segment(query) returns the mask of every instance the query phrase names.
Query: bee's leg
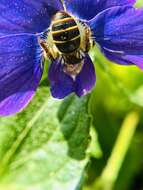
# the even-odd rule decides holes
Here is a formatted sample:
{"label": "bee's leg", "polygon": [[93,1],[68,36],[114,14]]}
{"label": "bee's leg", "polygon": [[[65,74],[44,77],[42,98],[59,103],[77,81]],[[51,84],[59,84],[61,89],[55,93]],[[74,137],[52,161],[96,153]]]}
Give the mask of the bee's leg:
{"label": "bee's leg", "polygon": [[85,53],[88,53],[91,47],[90,41],[90,37],[91,33],[90,35],[91,32],[89,28],[87,27],[85,27]]}
{"label": "bee's leg", "polygon": [[85,46],[85,51],[86,53],[90,51],[89,50],[95,46],[95,41],[92,37],[92,33],[90,29],[87,27],[85,27],[85,34],[86,32],[85,37],[85,43],[86,41]]}
{"label": "bee's leg", "polygon": [[83,51],[86,53],[88,53],[91,47],[92,48],[95,44],[95,42],[92,36],[92,31],[91,30],[86,23],[81,20],[78,20],[79,24],[80,22],[81,24],[82,25],[84,29],[84,34],[85,32],[84,37],[84,42],[86,43],[83,43]]}
{"label": "bee's leg", "polygon": [[58,58],[59,58],[60,54],[59,56],[59,53],[56,48],[52,47],[49,47],[46,41],[42,39],[39,39],[39,43],[44,51],[44,57],[47,58],[48,58],[52,61],[53,61]]}
{"label": "bee's leg", "polygon": [[45,57],[47,57],[51,60],[54,60],[54,57],[51,51],[50,52],[50,48],[48,47],[46,42],[44,41],[46,40],[40,39],[39,38],[39,43],[43,49],[45,53]]}
{"label": "bee's leg", "polygon": [[51,60],[55,60],[57,56],[57,55],[54,49],[52,48],[54,47],[50,47],[48,43],[48,37],[50,33],[50,28],[49,28],[43,32],[38,38],[39,43],[44,51],[44,57],[47,58],[47,57]]}

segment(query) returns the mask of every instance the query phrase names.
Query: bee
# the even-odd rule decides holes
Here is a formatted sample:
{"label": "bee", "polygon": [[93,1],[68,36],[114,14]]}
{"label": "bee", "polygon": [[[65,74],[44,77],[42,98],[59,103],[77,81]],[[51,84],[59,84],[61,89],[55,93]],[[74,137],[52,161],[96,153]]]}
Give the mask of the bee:
{"label": "bee", "polygon": [[58,57],[61,61],[61,62],[64,66],[64,72],[65,72],[74,78],[81,70],[84,63],[84,58],[86,54],[90,49],[92,43],[93,45],[93,41],[91,37],[92,36],[91,31],[86,24],[84,24],[76,18],[65,11],[61,11],[56,13],[52,20],[49,30],[44,33],[44,36],[46,36],[46,40],[40,39],[40,43],[45,52],[47,57],[51,60],[56,60]]}

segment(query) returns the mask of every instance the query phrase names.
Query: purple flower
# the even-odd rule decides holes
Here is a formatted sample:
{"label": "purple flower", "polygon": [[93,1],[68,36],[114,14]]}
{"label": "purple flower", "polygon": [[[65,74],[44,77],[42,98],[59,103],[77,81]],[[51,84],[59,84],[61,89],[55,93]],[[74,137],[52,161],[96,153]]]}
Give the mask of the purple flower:
{"label": "purple flower", "polygon": [[[64,4],[59,0],[5,0],[1,0],[0,3],[0,115],[9,115],[20,111],[27,105],[34,95],[41,78],[43,70],[43,59],[44,55],[51,56],[51,63],[48,76],[51,86],[51,93],[56,98],[63,98],[74,91],[78,96],[82,96],[91,90],[95,83],[95,73],[93,63],[88,55],[89,47],[93,41],[100,46],[101,50],[108,59],[117,63],[125,65],[135,64],[142,68],[143,68],[143,9],[139,9],[132,7],[136,0],[65,0]],[[78,30],[76,35],[72,33],[73,38],[69,40],[70,36],[57,36],[57,31],[62,29],[60,24],[55,26],[60,28],[53,33],[55,29],[51,23],[59,23],[58,19],[60,20],[64,19],[64,27],[67,23],[67,28],[65,28],[63,32],[72,31],[71,27]],[[70,41],[69,46],[62,47],[65,39]],[[55,43],[60,43],[55,45],[53,38],[57,38],[61,39]],[[73,45],[71,41],[76,39],[80,40]],[[64,17],[65,10],[69,16]],[[56,16],[61,13],[64,18]],[[52,51],[58,55],[53,56]],[[69,50],[71,54],[66,54]],[[66,18],[69,22],[65,22]]]}

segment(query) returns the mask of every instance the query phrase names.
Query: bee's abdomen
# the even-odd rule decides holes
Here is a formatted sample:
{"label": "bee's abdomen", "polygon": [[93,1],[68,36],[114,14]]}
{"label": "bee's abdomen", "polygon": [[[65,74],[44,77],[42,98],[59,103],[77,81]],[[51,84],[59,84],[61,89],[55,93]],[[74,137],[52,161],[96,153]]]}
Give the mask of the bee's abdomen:
{"label": "bee's abdomen", "polygon": [[75,21],[72,16],[65,12],[58,12],[55,16],[52,23],[52,34],[54,42],[58,49],[63,53],[70,53],[74,51],[79,48],[80,44],[80,34],[79,29],[76,22]]}

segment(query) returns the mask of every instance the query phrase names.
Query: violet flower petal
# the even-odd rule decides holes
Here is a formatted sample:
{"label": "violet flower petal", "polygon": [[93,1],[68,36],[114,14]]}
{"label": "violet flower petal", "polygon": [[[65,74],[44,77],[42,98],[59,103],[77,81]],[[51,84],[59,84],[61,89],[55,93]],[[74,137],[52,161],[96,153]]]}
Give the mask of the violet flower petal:
{"label": "violet flower petal", "polygon": [[62,99],[63,98],[73,92],[74,92],[74,82],[72,78],[63,71],[63,64],[62,66],[61,61],[62,60],[58,59],[56,60],[52,63],[50,65],[49,69],[48,78],[50,82],[51,88],[51,93],[54,98]]}
{"label": "violet flower petal", "polygon": [[75,92],[78,96],[82,96],[86,94],[91,91],[91,90],[95,84],[96,79],[94,66],[92,62],[92,61],[88,55],[86,55],[84,59],[84,64],[82,70],[77,76],[75,82]]}
{"label": "violet flower petal", "polygon": [[36,90],[42,75],[41,61],[42,57],[42,51],[38,43],[37,36],[28,34],[22,34],[20,35],[11,35],[3,37],[0,37],[0,115],[10,115],[20,111],[27,105],[32,98]]}
{"label": "violet flower petal", "polygon": [[52,17],[57,11],[62,10],[63,10],[63,6],[60,0],[0,0],[0,36],[2,36],[6,34],[27,33],[37,33],[41,32],[46,29],[47,29],[51,21],[50,21]]}
{"label": "violet flower petal", "polygon": [[80,18],[83,19],[89,20],[93,18],[93,17],[99,13],[104,10],[115,6],[119,6],[132,5],[134,4],[136,0],[65,0],[65,4],[67,8],[68,11]]}
{"label": "violet flower petal", "polygon": [[100,45],[101,49],[107,58],[117,63],[126,65],[131,64],[135,64],[143,68],[143,14],[143,10],[142,8],[138,9],[126,6],[122,7],[116,7],[106,10],[88,22],[89,25],[93,31],[94,36],[97,43]]}

